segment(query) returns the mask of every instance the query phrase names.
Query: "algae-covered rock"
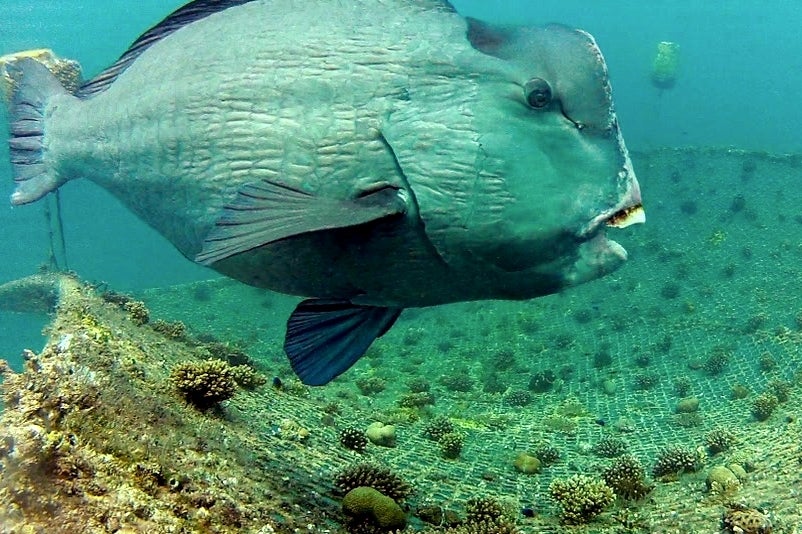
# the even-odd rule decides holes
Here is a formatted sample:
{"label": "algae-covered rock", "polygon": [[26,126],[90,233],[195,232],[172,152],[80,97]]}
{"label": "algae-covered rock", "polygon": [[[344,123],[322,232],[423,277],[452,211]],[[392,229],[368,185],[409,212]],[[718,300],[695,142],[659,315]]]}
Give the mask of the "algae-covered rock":
{"label": "algae-covered rock", "polygon": [[46,314],[52,312],[56,305],[58,298],[60,275],[53,273],[40,273],[35,275],[5,283],[0,285],[0,310],[13,312]]}
{"label": "algae-covered rock", "polygon": [[517,455],[513,463],[514,468],[519,472],[525,474],[533,474],[539,472],[541,465],[540,459],[527,453],[522,452]]}
{"label": "algae-covered rock", "polygon": [[365,433],[367,437],[373,444],[385,447],[396,447],[396,433],[394,425],[388,425],[381,422],[375,422],[368,426]]}
{"label": "algae-covered rock", "polygon": [[675,412],[680,414],[685,413],[696,413],[699,409],[699,402],[700,402],[698,397],[686,397],[679,401],[675,408]]}
{"label": "algae-covered rock", "polygon": [[48,49],[33,49],[0,56],[0,100],[10,101],[17,82],[10,72],[10,66],[24,59],[33,59],[40,63],[50,70],[64,87],[70,92],[76,91],[81,83],[81,67],[77,61],[57,57],[53,51]]}
{"label": "algae-covered rock", "polygon": [[747,473],[745,469],[740,464],[736,463],[731,463],[726,466],[738,479],[742,484],[747,478]]}
{"label": "algae-covered rock", "polygon": [[740,482],[738,478],[728,467],[722,466],[714,466],[709,471],[706,480],[706,484],[709,491],[720,493],[727,493],[735,491],[740,488]]}
{"label": "algae-covered rock", "polygon": [[[53,285],[58,299],[41,353],[26,351],[24,366],[16,372],[0,363],[3,408],[0,412],[0,532],[82,533],[87,532],[254,532],[263,528],[277,531],[277,520],[288,532],[304,530],[309,520],[292,510],[312,507],[300,493],[286,492],[288,479],[298,479],[309,459],[309,447],[283,448],[282,463],[269,470],[259,452],[276,445],[276,437],[254,412],[246,412],[248,404],[261,405],[265,399],[243,391],[238,418],[210,416],[178,398],[173,387],[166,387],[166,374],[175,366],[194,359],[194,347],[135,324],[123,305],[112,305],[92,286],[80,283],[74,276],[57,275]],[[232,496],[232,485],[236,484],[236,498]]]}
{"label": "algae-covered rock", "polygon": [[615,381],[611,379],[605,379],[601,384],[601,388],[604,393],[611,396],[616,394],[617,387]]}
{"label": "algae-covered rock", "polygon": [[402,529],[406,526],[406,516],[400,506],[392,499],[384,495],[375,489],[368,487],[358,487],[348,492],[343,499],[342,504],[343,512],[352,519],[358,521],[369,521],[381,529],[387,531]]}

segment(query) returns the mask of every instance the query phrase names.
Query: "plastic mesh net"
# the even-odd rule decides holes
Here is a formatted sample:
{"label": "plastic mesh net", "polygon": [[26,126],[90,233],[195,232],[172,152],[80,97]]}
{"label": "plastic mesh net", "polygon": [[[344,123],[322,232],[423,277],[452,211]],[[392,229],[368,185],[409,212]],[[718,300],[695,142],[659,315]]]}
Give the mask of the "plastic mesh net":
{"label": "plastic mesh net", "polygon": [[[522,303],[478,302],[408,312],[365,358],[336,382],[297,401],[281,402],[268,396],[257,410],[254,438],[261,447],[280,447],[265,436],[285,418],[316,430],[310,443],[280,452],[277,462],[288,461],[306,488],[326,501],[333,472],[356,461],[371,460],[392,466],[418,490],[412,504],[431,502],[458,507],[468,497],[493,494],[550,515],[547,487],[552,479],[577,473],[598,474],[606,460],[591,453],[593,445],[606,435],[621,437],[649,471],[660,448],[675,444],[695,448],[704,445],[706,434],[715,427],[727,427],[740,438],[734,452],[757,462],[758,469],[738,496],[783,514],[785,526],[798,522],[792,508],[799,504],[782,489],[799,482],[798,471],[774,472],[768,462],[794,465],[799,437],[798,425],[784,416],[799,411],[799,371],[802,358],[802,191],[797,184],[802,158],[725,150],[669,149],[633,155],[647,210],[647,224],[609,233],[630,252],[630,262],[610,276],[562,294]],[[291,375],[280,351],[284,322],[294,302],[220,280],[211,283],[151,292],[146,299],[154,314],[184,320],[195,332],[213,332],[222,339],[237,340],[270,372],[287,379]],[[681,532],[715,532],[723,509],[714,502],[700,508],[693,504],[704,500],[699,478],[685,484],[658,484],[651,502],[641,505],[653,528]],[[399,447],[389,449],[371,446],[363,456],[338,446],[337,430],[351,424],[365,428],[373,419],[397,423]],[[425,438],[422,431],[432,413],[449,417],[466,439],[459,461],[443,460],[437,444]],[[751,402],[774,381],[788,381],[794,388],[790,399],[766,423],[754,421]],[[514,456],[546,442],[560,450],[561,460],[532,477],[518,473],[511,467]],[[399,398],[409,391],[406,384],[417,377],[429,380],[437,401],[416,420],[403,420],[409,413],[398,409]],[[527,391],[532,374],[551,371],[555,381],[547,392],[532,392],[529,404],[514,406],[508,401],[511,391]],[[366,376],[384,380],[386,390],[363,396],[355,383]],[[674,413],[679,399],[689,395],[700,399],[700,410],[691,416]],[[333,427],[321,425],[326,405],[339,411]],[[558,528],[554,522],[534,520],[540,531]],[[747,398],[733,398],[736,385],[749,389]],[[484,392],[491,380],[501,391]],[[512,350],[512,364],[503,356]]]}

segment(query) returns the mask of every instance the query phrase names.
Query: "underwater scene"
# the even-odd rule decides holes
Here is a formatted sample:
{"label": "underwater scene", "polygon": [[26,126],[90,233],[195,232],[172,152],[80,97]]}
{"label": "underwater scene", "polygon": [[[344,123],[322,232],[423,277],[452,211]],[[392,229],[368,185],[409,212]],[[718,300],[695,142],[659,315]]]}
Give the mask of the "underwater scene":
{"label": "underwater scene", "polygon": [[144,0],[137,2],[3,0],[0,15],[0,197],[0,311],[0,533],[403,533],[483,534],[554,533],[799,534],[802,530],[802,155],[798,21],[802,7],[790,2],[612,2],[507,0]]}

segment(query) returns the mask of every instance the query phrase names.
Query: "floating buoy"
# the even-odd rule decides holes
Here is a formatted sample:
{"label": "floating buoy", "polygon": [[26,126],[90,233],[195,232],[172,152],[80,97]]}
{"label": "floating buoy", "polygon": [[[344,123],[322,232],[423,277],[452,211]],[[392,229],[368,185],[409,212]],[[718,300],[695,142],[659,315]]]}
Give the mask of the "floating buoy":
{"label": "floating buoy", "polygon": [[679,44],[667,41],[663,41],[657,44],[657,52],[653,62],[651,77],[653,85],[662,90],[672,88],[675,84],[677,76],[679,64]]}

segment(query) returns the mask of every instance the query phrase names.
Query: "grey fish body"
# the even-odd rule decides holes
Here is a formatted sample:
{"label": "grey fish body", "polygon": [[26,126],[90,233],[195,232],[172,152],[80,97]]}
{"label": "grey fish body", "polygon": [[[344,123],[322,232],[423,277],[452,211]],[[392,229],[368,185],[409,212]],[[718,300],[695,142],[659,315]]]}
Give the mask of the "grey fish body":
{"label": "grey fish body", "polygon": [[[464,37],[464,21],[455,14],[412,6],[400,11],[382,2],[270,2],[252,2],[194,23],[146,51],[107,90],[76,106],[66,106],[58,121],[51,122],[52,149],[59,176],[84,176],[102,185],[166,237],[188,258],[194,258],[225,205],[231,202],[242,185],[260,178],[273,178],[326,198],[348,198],[380,181],[408,189],[381,132],[384,125],[412,91],[426,91],[426,84],[411,88],[409,73],[415,65],[430,62],[423,37]],[[364,291],[354,286],[357,279],[364,280],[365,259],[377,256],[355,250],[331,265],[337,237],[316,236],[292,245],[290,255],[285,244],[266,248],[214,267],[247,283],[297,295],[352,297]],[[380,243],[375,249],[420,257],[432,256],[416,228],[413,205],[403,234],[391,238],[395,243]],[[396,288],[405,276],[416,285],[442,263],[433,258],[419,266],[395,272],[389,267],[402,264],[400,257],[383,270]],[[442,85],[458,73],[451,57],[440,57],[443,65],[431,74],[443,77]],[[421,22],[415,32],[406,31],[407,17],[414,8]],[[398,302],[407,306],[463,299],[428,297],[421,301]],[[466,40],[462,48],[443,50],[455,56],[466,53],[470,47]],[[439,289],[444,280],[441,274],[432,280]],[[345,28],[340,21],[354,21]]]}
{"label": "grey fish body", "polygon": [[[610,272],[625,260],[625,251],[604,237],[603,227],[640,207],[640,192],[613,111],[604,62],[590,35],[558,26],[542,28],[495,28],[462,18],[444,2],[388,0],[318,1],[254,0],[203,16],[151,43],[108,83],[90,85],[93,94],[80,100],[66,94],[31,96],[17,100],[20,106],[44,106],[43,157],[36,153],[28,125],[12,125],[12,149],[19,186],[11,202],[29,202],[70,179],[85,176],[108,190],[187,255],[247,284],[296,295],[390,309],[487,298],[524,299],[552,293]],[[537,80],[545,81],[545,106],[535,101]],[[375,336],[390,327],[379,320]]]}

